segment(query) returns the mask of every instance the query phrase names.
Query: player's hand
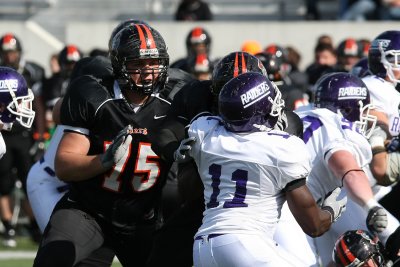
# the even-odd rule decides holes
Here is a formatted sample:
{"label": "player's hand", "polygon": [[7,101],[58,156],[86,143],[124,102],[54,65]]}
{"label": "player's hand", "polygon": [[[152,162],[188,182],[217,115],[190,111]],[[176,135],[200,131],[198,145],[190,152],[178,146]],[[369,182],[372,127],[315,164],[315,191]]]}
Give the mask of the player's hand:
{"label": "player's hand", "polygon": [[387,135],[387,134],[382,127],[378,126],[376,126],[372,132],[372,133],[368,140],[372,148],[377,147],[384,147],[384,143],[388,136]]}
{"label": "player's hand", "polygon": [[340,195],[341,190],[338,186],[336,189],[330,192],[326,195],[324,200],[321,206],[321,209],[328,211],[331,215],[331,221],[332,223],[336,221],[346,209],[347,200],[347,196],[343,197],[342,199],[338,199],[339,193]]}
{"label": "player's hand", "polygon": [[102,165],[104,168],[108,169],[119,162],[123,157],[129,148],[132,140],[132,135],[129,134],[132,132],[132,127],[133,126],[129,125],[124,128],[124,129],[120,131],[114,139],[113,141],[108,147],[104,153],[100,156]]}
{"label": "player's hand", "polygon": [[385,210],[381,207],[379,206],[375,206],[369,210],[368,215],[366,221],[367,226],[369,231],[375,233],[379,233],[385,230],[388,224],[387,214]]}
{"label": "player's hand", "polygon": [[188,161],[192,158],[188,154],[191,149],[193,144],[196,140],[196,138],[194,137],[188,137],[190,138],[183,139],[180,144],[178,148],[174,153],[174,160],[179,163],[183,163]]}

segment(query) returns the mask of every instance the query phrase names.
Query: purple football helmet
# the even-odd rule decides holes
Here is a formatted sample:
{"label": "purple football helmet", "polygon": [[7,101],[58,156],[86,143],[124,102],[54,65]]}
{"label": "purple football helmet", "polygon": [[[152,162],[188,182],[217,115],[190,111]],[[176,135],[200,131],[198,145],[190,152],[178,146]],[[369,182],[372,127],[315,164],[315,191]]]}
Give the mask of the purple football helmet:
{"label": "purple football helmet", "polygon": [[363,58],[362,58],[354,65],[350,71],[350,73],[360,78],[362,78],[368,76],[372,74],[369,69],[368,66],[368,59],[369,58],[365,57]]}
{"label": "purple football helmet", "polygon": [[396,85],[400,80],[396,79],[396,78],[393,72],[393,69],[400,70],[400,31],[396,31],[386,31],[377,36],[371,43],[368,54],[368,62],[369,68],[372,73],[380,77],[385,78],[387,75],[391,81]]}
{"label": "purple football helmet", "polygon": [[259,73],[251,72],[247,72],[237,76],[224,85],[219,95],[218,103],[219,109],[219,114],[224,122],[226,129],[233,132],[244,132],[267,131],[273,128],[282,115],[282,109],[284,106],[284,102],[281,98],[281,93],[274,83],[269,81],[267,77]]}
{"label": "purple football helmet", "polygon": [[11,129],[12,123],[17,120],[23,127],[31,128],[36,113],[32,110],[32,102],[34,98],[32,91],[27,86],[25,79],[18,72],[11,68],[5,67],[0,67],[0,119],[5,125],[4,129]]}
{"label": "purple football helmet", "polygon": [[370,95],[367,87],[361,79],[349,73],[341,72],[324,74],[315,84],[315,106],[318,108],[325,108],[339,114],[349,121],[354,122],[360,133],[369,138],[376,124],[377,119],[376,116],[371,115],[370,112],[374,108],[370,101]]}

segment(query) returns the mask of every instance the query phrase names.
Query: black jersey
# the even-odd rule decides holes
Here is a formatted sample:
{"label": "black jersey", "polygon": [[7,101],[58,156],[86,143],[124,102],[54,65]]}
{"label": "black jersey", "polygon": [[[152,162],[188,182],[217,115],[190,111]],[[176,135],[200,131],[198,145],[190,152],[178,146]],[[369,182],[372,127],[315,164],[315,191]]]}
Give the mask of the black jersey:
{"label": "black jersey", "polygon": [[154,208],[158,200],[169,166],[153,152],[149,138],[149,133],[156,131],[170,108],[170,102],[152,95],[145,105],[141,107],[139,112],[135,113],[132,108],[124,98],[119,98],[119,87],[112,84],[103,85],[99,79],[89,75],[85,75],[72,80],[61,107],[61,123],[89,130],[87,134],[90,141],[89,155],[96,155],[104,152],[107,145],[111,143],[114,137],[129,123],[133,126],[133,138],[128,157],[121,163],[108,172],[84,181],[71,183],[71,196],[81,202],[89,212],[101,217],[126,231],[132,228],[137,221]]}
{"label": "black jersey", "polygon": [[184,124],[189,124],[191,120],[197,116],[197,115],[207,113],[207,115],[213,114],[214,106],[214,99],[210,89],[211,85],[211,81],[200,81],[196,80],[192,82],[185,85],[175,96],[172,102],[171,110],[168,115],[180,119]]}

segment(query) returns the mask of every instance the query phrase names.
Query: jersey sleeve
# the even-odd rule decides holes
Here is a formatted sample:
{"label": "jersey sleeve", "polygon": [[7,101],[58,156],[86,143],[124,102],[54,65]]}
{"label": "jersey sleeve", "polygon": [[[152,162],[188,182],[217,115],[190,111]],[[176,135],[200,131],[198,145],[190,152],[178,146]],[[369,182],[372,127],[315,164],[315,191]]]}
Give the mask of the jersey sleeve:
{"label": "jersey sleeve", "polygon": [[311,170],[311,159],[309,154],[305,145],[301,139],[294,136],[292,136],[286,140],[286,145],[281,149],[276,151],[277,164],[277,168],[280,172],[278,181],[278,185],[280,189],[284,190],[288,185],[292,184],[297,180],[303,180],[308,177]]}
{"label": "jersey sleeve", "polygon": [[191,137],[195,137],[196,139],[195,143],[192,146],[192,150],[191,148],[190,154],[193,158],[197,157],[201,150],[201,144],[203,141],[206,135],[214,128],[221,123],[220,119],[217,117],[213,117],[209,116],[211,117],[200,117],[193,121],[190,126],[188,130],[188,136]]}
{"label": "jersey sleeve", "polygon": [[95,120],[95,115],[97,110],[107,97],[107,92],[104,87],[99,84],[95,79],[90,76],[83,76],[78,78],[77,78],[69,85],[68,90],[63,100],[61,107],[60,116],[61,124],[87,129],[90,129]]}

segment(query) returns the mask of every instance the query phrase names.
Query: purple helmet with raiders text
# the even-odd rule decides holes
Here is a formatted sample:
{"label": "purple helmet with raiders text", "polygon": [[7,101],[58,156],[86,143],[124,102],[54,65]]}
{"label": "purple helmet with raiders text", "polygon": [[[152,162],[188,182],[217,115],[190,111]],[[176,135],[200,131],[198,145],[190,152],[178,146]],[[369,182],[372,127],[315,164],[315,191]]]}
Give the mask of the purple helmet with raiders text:
{"label": "purple helmet with raiders text", "polygon": [[[145,94],[150,94],[164,88],[167,78],[167,73],[169,65],[169,57],[164,39],[158,31],[146,24],[133,24],[121,29],[115,36],[112,42],[110,54],[111,61],[114,73],[121,89],[134,90],[141,92]],[[143,65],[143,59],[153,59],[157,60],[157,67],[151,67]],[[132,74],[140,74],[139,84],[135,83],[130,76]],[[151,74],[151,80],[144,78]]]}
{"label": "purple helmet with raiders text", "polygon": [[36,113],[32,109],[32,102],[34,98],[32,91],[29,89],[25,80],[16,70],[8,67],[0,67],[0,121],[7,126],[2,129],[11,129],[11,126],[14,121],[18,121],[23,126],[27,128],[31,128]]}
{"label": "purple helmet with raiders text", "polygon": [[256,72],[261,74],[267,77],[267,72],[261,61],[256,57],[246,52],[233,52],[220,59],[219,61],[214,67],[211,80],[212,80],[211,91],[217,97],[222,88],[228,81],[237,76],[243,73],[250,72]]}
{"label": "purple helmet with raiders text", "polygon": [[369,137],[376,124],[377,119],[376,116],[371,115],[370,112],[374,107],[370,102],[370,95],[367,87],[361,79],[349,73],[341,72],[324,74],[315,84],[315,106],[318,108],[325,108],[339,114],[349,121],[354,123],[359,130],[364,136]]}
{"label": "purple helmet with raiders text", "polygon": [[218,99],[219,114],[222,119],[227,130],[234,132],[243,132],[266,131],[272,129],[278,121],[282,115],[282,109],[284,106],[284,102],[281,98],[281,93],[274,83],[269,81],[267,77],[259,73],[251,72],[246,72],[232,79],[223,86]]}
{"label": "purple helmet with raiders text", "polygon": [[397,84],[400,80],[395,77],[393,70],[400,70],[400,31],[390,30],[392,31],[386,31],[377,36],[371,43],[368,53],[368,62],[369,68],[372,73],[382,78],[388,77],[394,84]]}
{"label": "purple helmet with raiders text", "polygon": [[368,66],[368,59],[369,58],[366,57],[362,58],[351,68],[350,73],[360,78],[362,78],[368,76],[372,74],[369,69]]}
{"label": "purple helmet with raiders text", "polygon": [[382,267],[386,266],[384,257],[382,251],[384,246],[380,242],[375,240],[373,236],[367,232],[363,230],[348,230],[338,238],[336,242],[332,254],[332,259],[338,266],[345,267],[370,266],[377,266]]}

